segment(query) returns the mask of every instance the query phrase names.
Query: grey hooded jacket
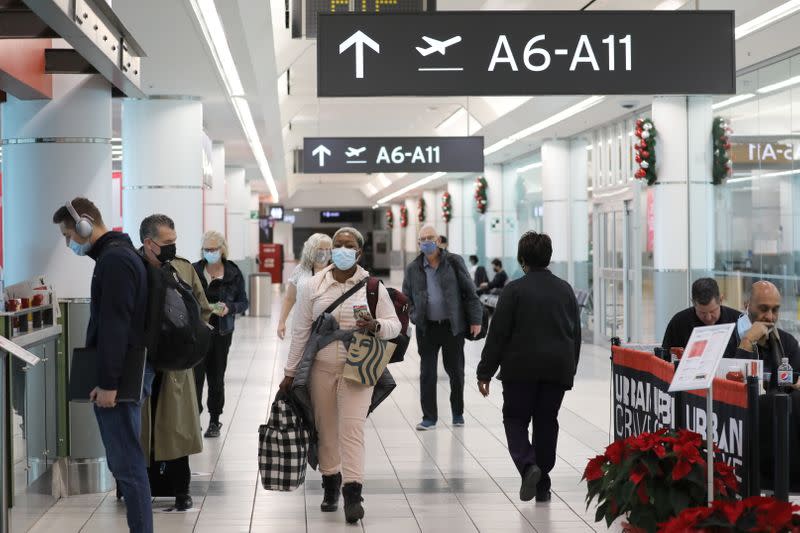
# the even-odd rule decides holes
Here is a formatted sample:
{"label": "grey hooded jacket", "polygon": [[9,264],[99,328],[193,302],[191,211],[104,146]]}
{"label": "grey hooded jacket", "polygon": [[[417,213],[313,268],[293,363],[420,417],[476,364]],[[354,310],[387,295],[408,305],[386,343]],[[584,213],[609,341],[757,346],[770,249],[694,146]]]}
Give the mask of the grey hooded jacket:
{"label": "grey hooded jacket", "polygon": [[[315,360],[317,353],[332,342],[342,342],[348,345],[354,332],[350,330],[341,330],[336,320],[331,314],[323,313],[314,323],[310,337],[304,349],[302,357],[296,371],[290,392],[290,398],[294,405],[301,411],[301,415],[311,438],[308,453],[308,462],[315,470],[318,465],[318,442],[310,390],[311,369]],[[387,398],[397,386],[387,367],[374,387],[372,399],[368,414]]]}

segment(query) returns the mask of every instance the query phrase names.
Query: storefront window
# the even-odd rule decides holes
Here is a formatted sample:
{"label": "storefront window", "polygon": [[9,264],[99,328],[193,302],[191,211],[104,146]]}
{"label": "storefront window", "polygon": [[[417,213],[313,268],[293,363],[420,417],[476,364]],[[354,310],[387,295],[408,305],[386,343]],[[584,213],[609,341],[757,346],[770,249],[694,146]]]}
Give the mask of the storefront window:
{"label": "storefront window", "polygon": [[764,279],[775,283],[783,295],[782,327],[796,334],[800,333],[798,302],[800,295],[800,158],[794,145],[800,141],[800,55],[740,76],[737,81],[738,103],[729,103],[730,97],[719,98],[713,115],[726,119],[733,131],[730,138],[733,172],[725,183],[715,188],[715,276],[721,284],[729,305],[742,309],[747,291],[754,281]]}

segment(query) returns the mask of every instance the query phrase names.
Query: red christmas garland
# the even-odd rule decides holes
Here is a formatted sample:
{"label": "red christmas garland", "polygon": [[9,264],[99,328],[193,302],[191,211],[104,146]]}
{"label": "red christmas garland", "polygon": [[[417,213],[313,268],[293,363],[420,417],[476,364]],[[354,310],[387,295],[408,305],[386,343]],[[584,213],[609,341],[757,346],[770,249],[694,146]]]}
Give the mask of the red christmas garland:
{"label": "red christmas garland", "polygon": [[451,196],[448,192],[444,192],[442,196],[442,217],[444,222],[449,223],[452,218],[452,209]]}
{"label": "red christmas garland", "polygon": [[480,176],[476,179],[475,186],[475,198],[477,211],[481,214],[484,214],[488,208],[488,193],[487,195],[488,184],[484,176]]}
{"label": "red christmas garland", "polygon": [[417,205],[417,217],[419,222],[424,223],[426,219],[426,203],[423,197],[419,197]]}
{"label": "red christmas garland", "polygon": [[636,128],[634,132],[637,142],[634,146],[637,153],[634,160],[639,164],[639,168],[634,175],[637,179],[646,179],[648,185],[652,185],[657,181],[655,148],[656,142],[656,130],[651,119],[638,119],[636,122]]}
{"label": "red christmas garland", "polygon": [[407,207],[404,205],[400,207],[400,227],[405,229],[408,225],[408,212]]}
{"label": "red christmas garland", "polygon": [[387,208],[385,213],[386,219],[386,224],[388,229],[393,229],[394,225],[394,218],[393,213],[391,208]]}

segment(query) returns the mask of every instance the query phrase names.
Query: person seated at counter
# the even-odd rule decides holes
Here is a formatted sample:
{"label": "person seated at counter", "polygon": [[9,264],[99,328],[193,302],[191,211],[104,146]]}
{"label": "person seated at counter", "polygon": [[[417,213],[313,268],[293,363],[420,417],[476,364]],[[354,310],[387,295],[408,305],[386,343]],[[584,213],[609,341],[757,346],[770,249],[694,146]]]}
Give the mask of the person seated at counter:
{"label": "person seated at counter", "polygon": [[[737,330],[733,336],[737,339],[738,347],[736,357],[742,359],[763,359],[764,373],[771,373],[770,383],[766,386],[768,390],[775,390],[777,382],[777,369],[781,362],[781,357],[787,357],[796,375],[800,368],[800,346],[793,335],[777,327],[777,323],[782,299],[780,292],[775,285],[767,281],[760,281],[753,284],[745,313],[738,321]],[[794,390],[800,390],[800,380],[794,380]]]}
{"label": "person seated at counter", "polygon": [[[678,348],[685,348],[694,328],[714,325],[736,323],[741,313],[735,309],[722,305],[723,300],[717,282],[712,278],[700,278],[692,284],[691,294],[693,306],[676,313],[667,326],[662,343],[663,349]],[[736,356],[737,339],[732,335],[725,352],[725,357],[731,358]]]}

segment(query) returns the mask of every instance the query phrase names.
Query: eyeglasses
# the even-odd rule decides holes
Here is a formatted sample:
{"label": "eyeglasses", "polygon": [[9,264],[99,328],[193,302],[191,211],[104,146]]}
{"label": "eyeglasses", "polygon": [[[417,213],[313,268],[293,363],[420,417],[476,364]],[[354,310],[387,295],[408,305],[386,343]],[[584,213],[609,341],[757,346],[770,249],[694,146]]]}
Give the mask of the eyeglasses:
{"label": "eyeglasses", "polygon": [[429,242],[436,242],[438,238],[434,237],[420,237],[419,240],[420,243]]}

